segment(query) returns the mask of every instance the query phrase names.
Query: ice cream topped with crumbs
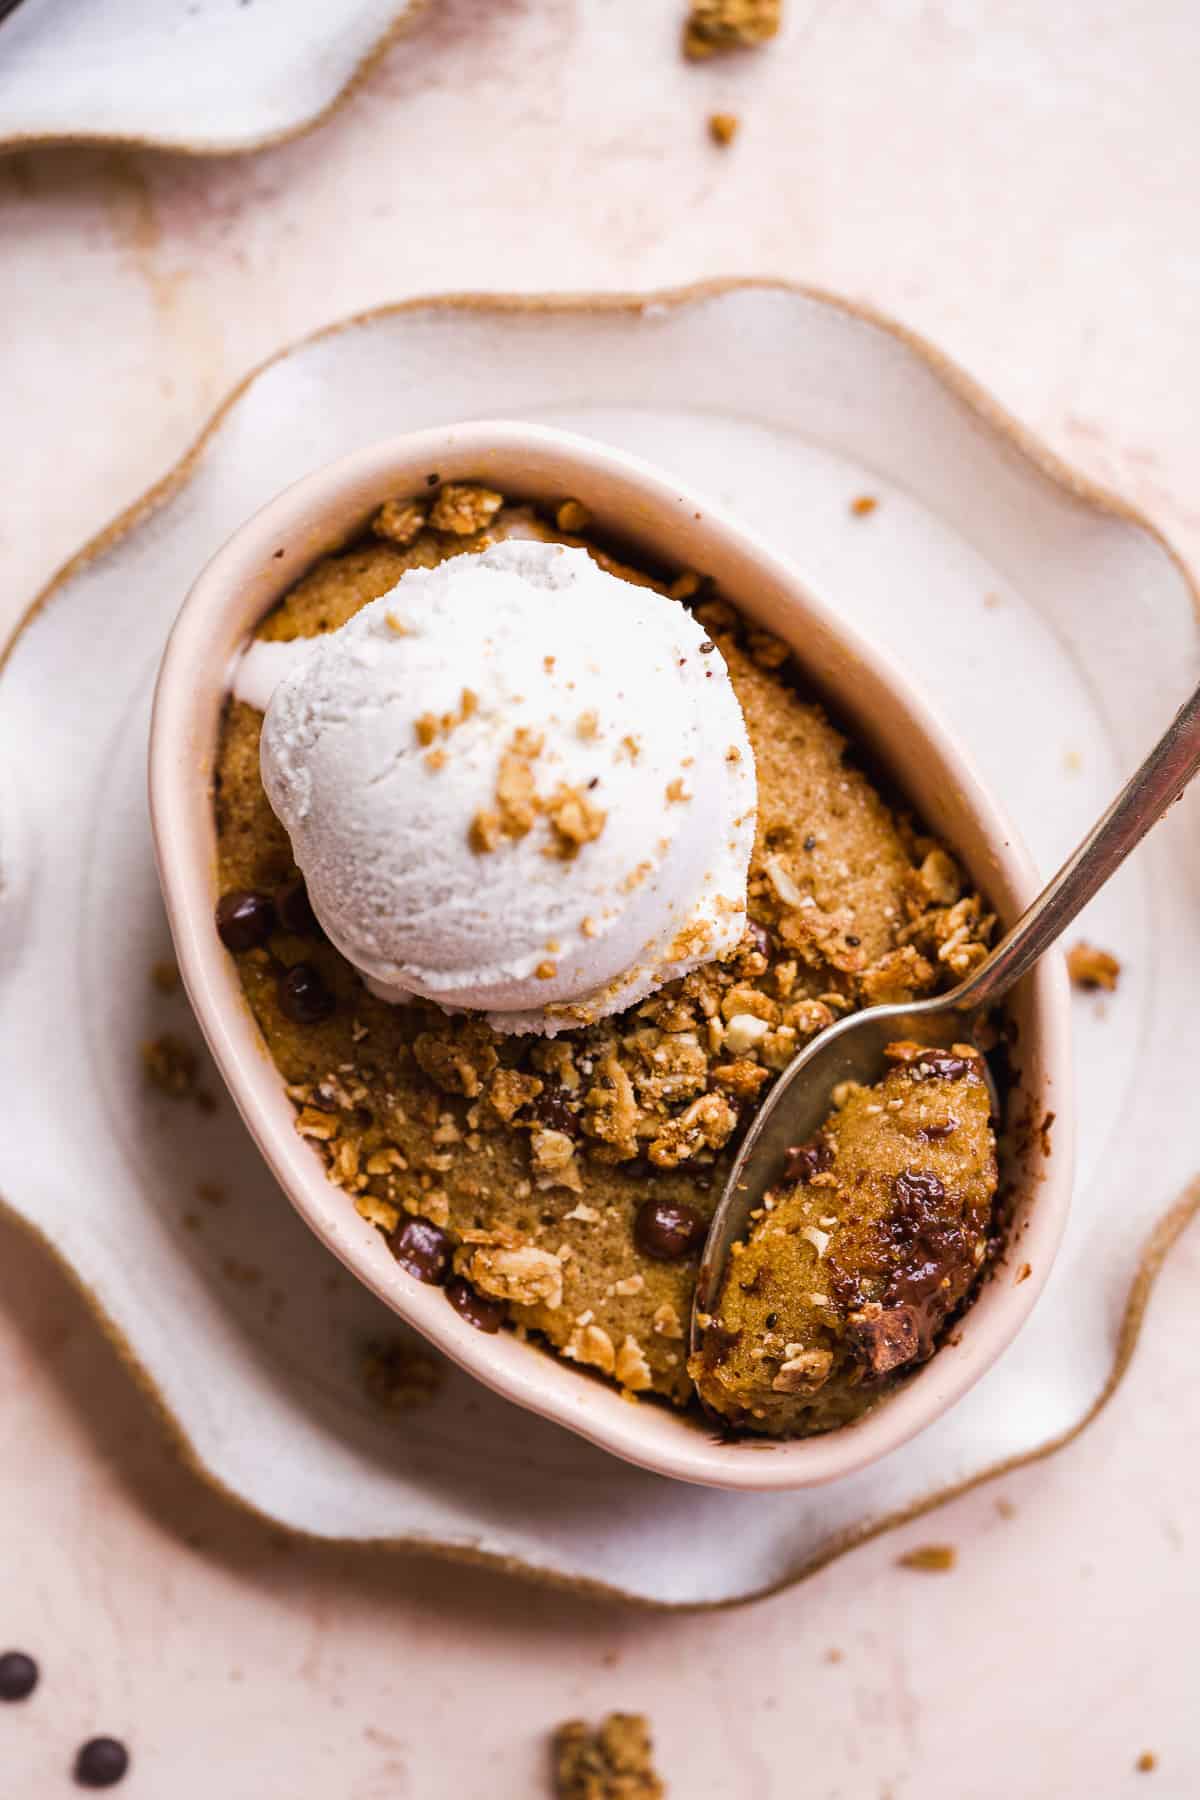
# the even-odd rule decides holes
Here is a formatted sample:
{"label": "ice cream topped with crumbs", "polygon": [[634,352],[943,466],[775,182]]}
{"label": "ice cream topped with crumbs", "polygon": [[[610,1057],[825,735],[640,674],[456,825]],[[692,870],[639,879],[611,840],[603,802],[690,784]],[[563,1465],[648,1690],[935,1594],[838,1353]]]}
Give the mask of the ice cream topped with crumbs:
{"label": "ice cream topped with crumbs", "polygon": [[667,596],[609,573],[578,547],[518,539],[404,574],[398,584],[339,629],[303,643],[254,645],[234,685],[243,698],[271,691],[260,744],[266,795],[288,834],[313,907],[328,937],[383,998],[423,997],[446,1007],[483,1012],[497,1031],[554,1034],[621,1010],[736,946],[745,930],[747,870],[754,838],[756,794],[753,753],[724,659],[692,612]]}

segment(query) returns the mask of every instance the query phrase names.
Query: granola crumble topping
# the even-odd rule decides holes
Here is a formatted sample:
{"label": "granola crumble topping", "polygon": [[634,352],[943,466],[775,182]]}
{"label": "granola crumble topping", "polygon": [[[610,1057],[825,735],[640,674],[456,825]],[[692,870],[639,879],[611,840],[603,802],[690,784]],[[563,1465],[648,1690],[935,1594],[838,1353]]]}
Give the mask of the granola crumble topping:
{"label": "granola crumble topping", "polygon": [[411,544],[425,527],[428,509],[424,503],[409,499],[402,500],[394,499],[385,503],[372,520],[372,529],[377,536],[389,540],[398,546],[405,547]]}
{"label": "granola crumble topping", "polygon": [[472,535],[484,530],[496,516],[504,503],[502,495],[484,487],[471,484],[448,483],[441,487],[429,512],[428,521],[433,530],[460,537]]}
{"label": "granola crumble topping", "polygon": [[[435,1279],[453,1278],[507,1319],[632,1396],[651,1392],[685,1405],[693,1395],[684,1344],[703,1229],[741,1133],[795,1052],[845,1013],[883,998],[908,1001],[948,985],[984,957],[993,919],[943,848],[897,813],[844,755],[845,740],[808,695],[788,645],[744,621],[703,576],[689,571],[668,585],[680,604],[690,605],[729,666],[756,754],[760,803],[744,933],[734,954],[671,983],[624,1012],[548,1039],[497,1037],[478,1016],[450,1015],[419,999],[398,1007],[375,999],[326,940],[278,934],[237,956],[242,982],[296,1107],[297,1127],[360,1214],[396,1244],[408,1222],[442,1234],[450,1247]],[[511,535],[555,537],[540,516],[467,482],[381,507],[368,539],[320,562],[263,623],[261,635],[279,640],[336,628],[403,574]],[[471,844],[483,856],[532,831],[550,856],[583,856],[606,820],[588,793],[549,780],[539,740],[516,732],[499,759],[493,797],[472,823]],[[258,773],[259,714],[231,702],[220,747],[217,794],[222,889],[273,891],[296,876],[286,836],[267,804]],[[338,1003],[328,1018],[302,1025],[282,1012],[278,996],[279,962],[311,964]],[[650,1200],[664,1217],[686,1212],[697,1224],[696,1244],[672,1259],[645,1253],[634,1226]],[[434,780],[440,755],[454,755],[454,734],[473,714],[473,696],[465,689],[451,714],[422,714],[413,727]],[[817,1367],[783,1356],[772,1373],[812,1386]],[[605,746],[604,718],[590,710],[574,721],[579,737]],[[698,804],[683,773],[667,792],[673,804]],[[676,954],[705,954],[703,926]],[[637,755],[637,743],[612,740],[606,754]],[[587,529],[573,512],[558,531]],[[547,944],[543,966],[551,977],[557,953]],[[602,556],[617,575],[647,579]]]}

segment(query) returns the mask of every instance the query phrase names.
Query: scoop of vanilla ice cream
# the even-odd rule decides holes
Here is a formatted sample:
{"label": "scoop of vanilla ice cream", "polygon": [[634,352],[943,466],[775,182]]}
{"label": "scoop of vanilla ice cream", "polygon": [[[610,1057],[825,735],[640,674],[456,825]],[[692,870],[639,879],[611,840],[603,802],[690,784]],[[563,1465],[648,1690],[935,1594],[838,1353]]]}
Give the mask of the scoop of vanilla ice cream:
{"label": "scoop of vanilla ice cream", "polygon": [[684,606],[605,572],[583,550],[535,541],[511,541],[405,574],[397,586],[334,632],[306,642],[270,695],[261,740],[261,773],[271,806],[287,829],[316,914],[332,942],[386,999],[421,995],[449,1009],[479,1009],[499,1031],[555,1034],[627,1006],[676,976],[730,952],[742,936],[756,797],[754,765],[743,716],[722,657]]}

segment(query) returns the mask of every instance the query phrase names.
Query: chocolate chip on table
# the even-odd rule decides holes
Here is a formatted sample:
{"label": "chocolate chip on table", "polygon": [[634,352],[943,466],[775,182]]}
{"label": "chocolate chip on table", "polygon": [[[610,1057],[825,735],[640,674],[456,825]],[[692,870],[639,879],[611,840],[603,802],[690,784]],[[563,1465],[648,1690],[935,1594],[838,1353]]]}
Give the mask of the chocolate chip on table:
{"label": "chocolate chip on table", "polygon": [[103,1788],[115,1785],[128,1771],[130,1760],[128,1751],[120,1741],[110,1737],[99,1736],[85,1742],[78,1751],[74,1767],[74,1779],[78,1785],[93,1788]]}
{"label": "chocolate chip on table", "polygon": [[657,1199],[644,1201],[635,1217],[634,1234],[636,1245],[645,1254],[661,1261],[678,1261],[702,1248],[707,1227],[698,1213],[686,1204]]}
{"label": "chocolate chip on table", "polygon": [[263,945],[276,926],[275,908],[269,895],[254,891],[232,891],[220,896],[215,913],[217,933],[225,947],[235,953],[243,952]]}
{"label": "chocolate chip on table", "polygon": [[315,1025],[332,1015],[337,1001],[319,971],[310,964],[301,962],[294,965],[280,977],[278,985],[279,1005],[285,1016],[295,1023],[303,1025]]}
{"label": "chocolate chip on table", "polygon": [[402,1268],[416,1279],[427,1284],[443,1285],[450,1271],[451,1241],[447,1234],[428,1220],[411,1217],[405,1219],[392,1234],[389,1241],[393,1256]]}
{"label": "chocolate chip on table", "polygon": [[463,1319],[478,1330],[490,1334],[498,1332],[506,1316],[505,1303],[481,1294],[464,1278],[456,1277],[449,1282],[445,1289],[446,1298]]}
{"label": "chocolate chip on table", "polygon": [[23,1700],[29,1696],[37,1684],[39,1673],[38,1664],[27,1654],[15,1650],[0,1654],[0,1701],[14,1702]]}
{"label": "chocolate chip on table", "polygon": [[304,936],[317,936],[322,935],[320,926],[312,907],[303,878],[298,877],[282,886],[275,894],[274,904],[280,925],[289,933]]}

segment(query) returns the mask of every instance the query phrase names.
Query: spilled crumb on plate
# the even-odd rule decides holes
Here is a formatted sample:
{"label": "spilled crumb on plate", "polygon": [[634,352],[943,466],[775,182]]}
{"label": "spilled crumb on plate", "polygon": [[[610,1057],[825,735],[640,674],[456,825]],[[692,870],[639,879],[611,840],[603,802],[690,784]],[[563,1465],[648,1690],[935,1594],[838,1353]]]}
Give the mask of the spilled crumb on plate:
{"label": "spilled crumb on plate", "polygon": [[948,1573],[957,1566],[957,1551],[952,1545],[932,1544],[912,1549],[896,1559],[898,1566],[919,1572],[934,1573]]}

